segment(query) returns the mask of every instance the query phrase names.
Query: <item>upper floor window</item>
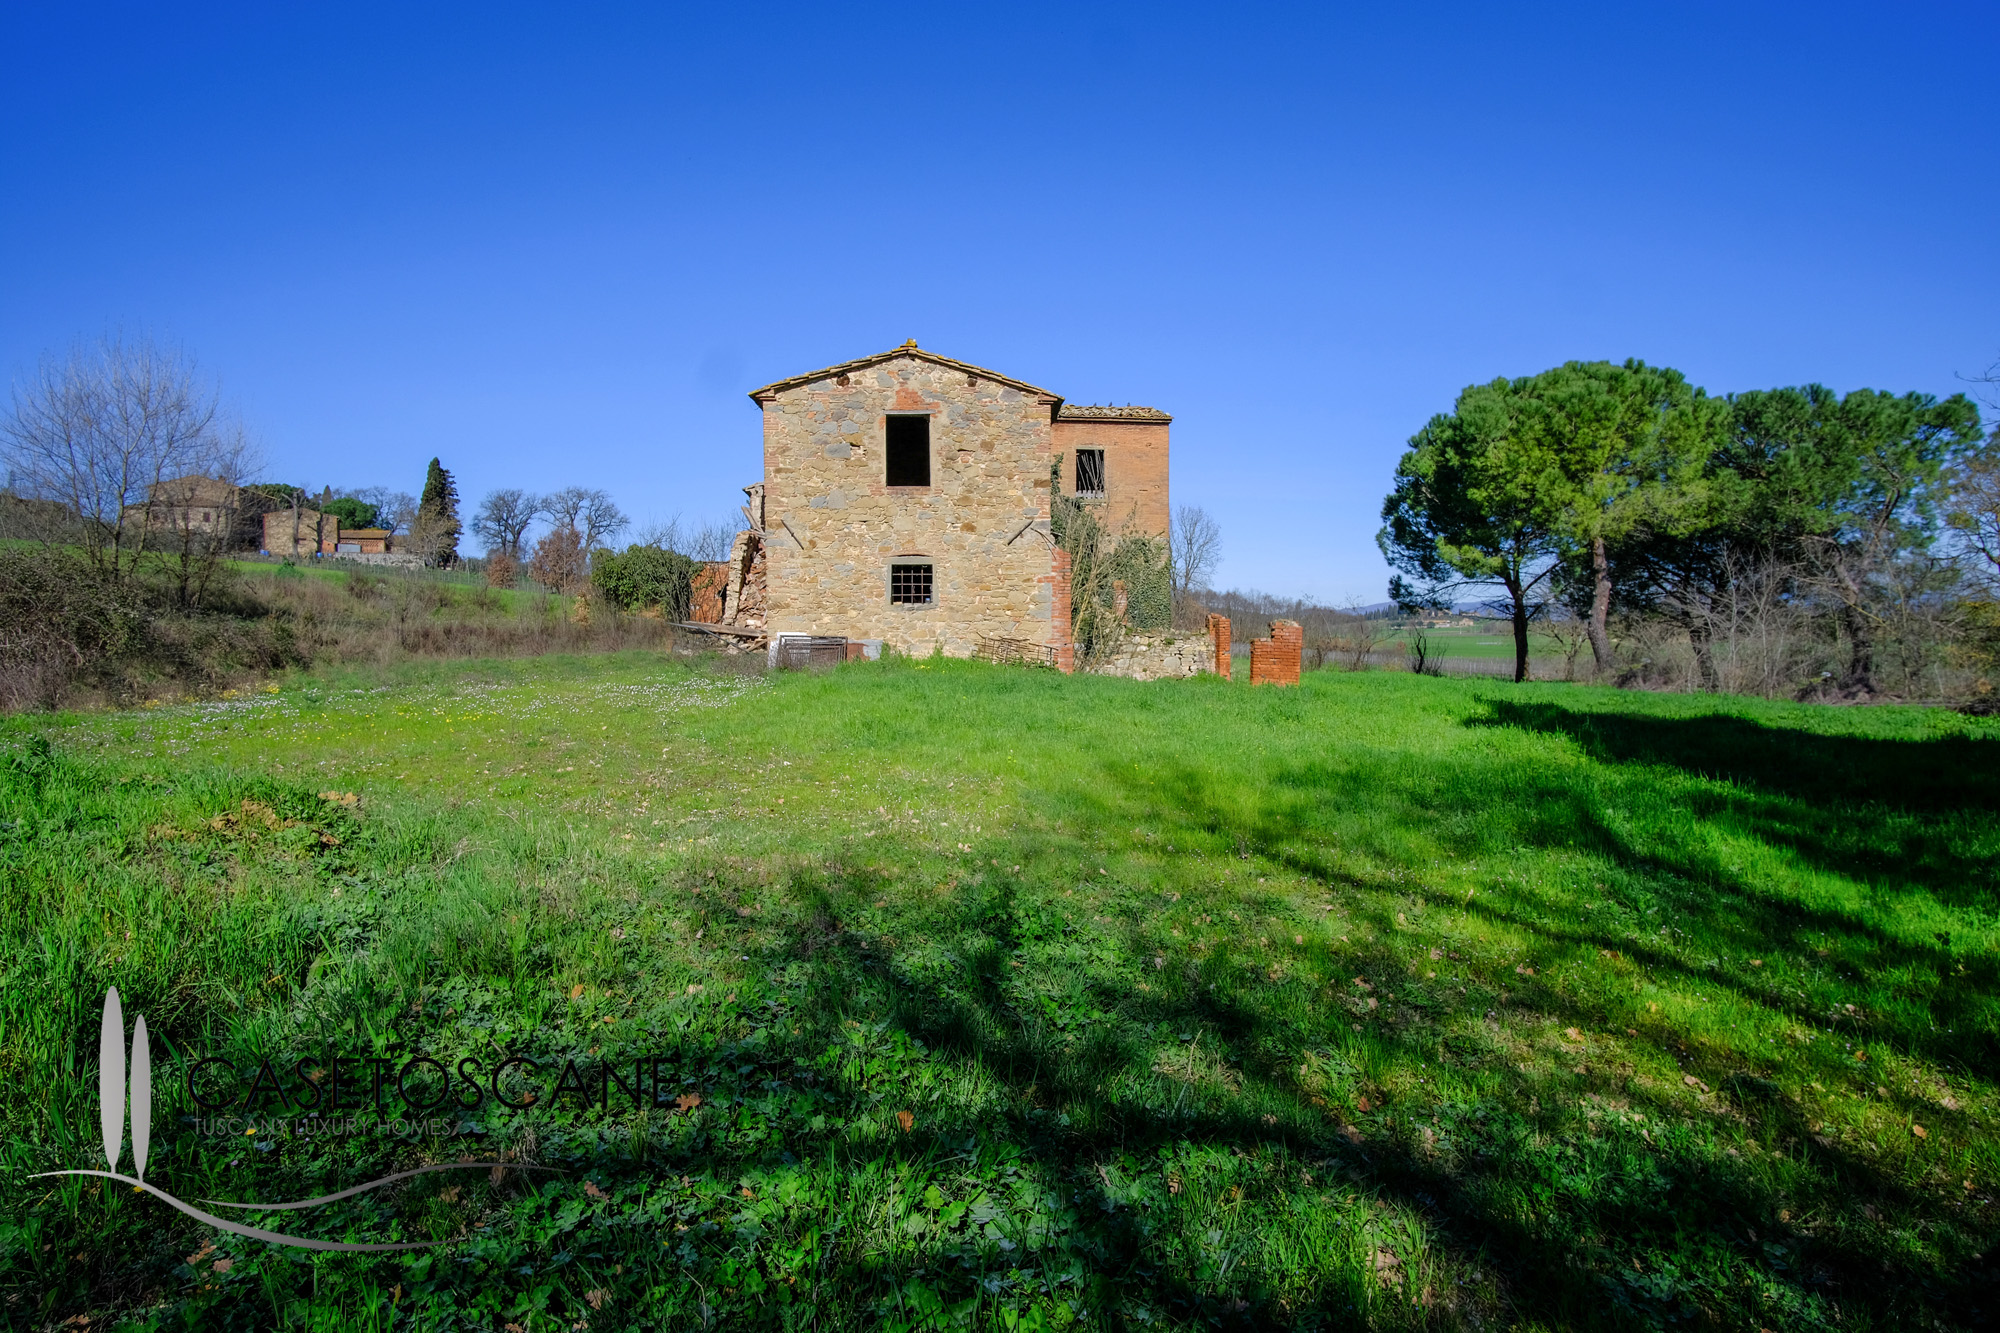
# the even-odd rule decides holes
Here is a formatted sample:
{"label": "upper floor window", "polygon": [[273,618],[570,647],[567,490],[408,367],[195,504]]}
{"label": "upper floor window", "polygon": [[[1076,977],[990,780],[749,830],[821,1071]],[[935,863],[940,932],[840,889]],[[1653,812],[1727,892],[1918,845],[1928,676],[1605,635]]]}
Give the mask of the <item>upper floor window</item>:
{"label": "upper floor window", "polygon": [[929,486],[931,481],[930,418],[929,414],[894,414],[885,418],[886,446],[886,484],[890,486]]}
{"label": "upper floor window", "polygon": [[1079,496],[1102,496],[1105,492],[1105,461],[1103,449],[1077,449],[1075,457],[1074,493]]}

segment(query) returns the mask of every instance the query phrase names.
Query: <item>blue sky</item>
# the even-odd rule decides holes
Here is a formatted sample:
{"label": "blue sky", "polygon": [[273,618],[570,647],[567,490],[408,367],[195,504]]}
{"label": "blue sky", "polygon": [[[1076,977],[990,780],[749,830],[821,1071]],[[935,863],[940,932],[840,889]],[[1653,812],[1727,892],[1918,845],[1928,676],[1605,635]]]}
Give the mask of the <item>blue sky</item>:
{"label": "blue sky", "polygon": [[755,385],[909,339],[1086,402],[1144,402],[1174,412],[1174,500],[1205,506],[1224,527],[1223,585],[1379,601],[1387,578],[1372,539],[1403,441],[1465,384],[1581,358],[1637,356],[1678,367],[1713,392],[1807,381],[1946,393],[2000,355],[2000,154],[1993,75],[2000,7],[1987,4],[1574,6],[669,6],[411,7],[7,5],[0,20],[0,373],[19,378],[44,351],[117,327],[176,339],[194,350],[259,438],[274,478],[416,490],[432,453],[454,470],[469,503],[494,486],[604,485],[639,519],[728,515],[761,467]]}

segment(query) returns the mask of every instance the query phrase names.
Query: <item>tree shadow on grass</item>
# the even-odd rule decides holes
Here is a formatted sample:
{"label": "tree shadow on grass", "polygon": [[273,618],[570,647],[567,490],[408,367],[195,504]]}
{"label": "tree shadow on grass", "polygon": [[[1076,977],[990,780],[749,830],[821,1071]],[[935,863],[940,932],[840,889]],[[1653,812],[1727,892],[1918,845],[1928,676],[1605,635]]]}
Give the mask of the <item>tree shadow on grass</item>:
{"label": "tree shadow on grass", "polygon": [[[1599,793],[1511,771],[1494,787],[1524,813],[1507,830],[1517,846],[1591,853],[1700,919],[1703,950],[1733,955],[1727,973],[1583,918],[1572,901],[1537,900],[1526,883],[1468,907],[1561,951],[1621,953],[1643,968],[1701,990],[1724,989],[1812,1028],[1835,1016],[1736,961],[1785,949],[1809,958],[1821,942],[1861,981],[1828,978],[1816,991],[1843,990],[1873,1011],[1847,1020],[1858,1040],[1879,1041],[1990,1083],[2000,1063],[1986,998],[2000,985],[1992,959],[1955,953],[1947,936],[1932,943],[1900,939],[1867,915],[1789,899],[1746,882],[1714,859],[1698,838],[1646,840],[1604,818]],[[1410,782],[1400,769],[1361,766],[1293,765],[1268,775],[1260,797],[1197,769],[1150,770],[1145,783],[1107,771],[1086,799],[1107,822],[1167,797],[1180,826],[1311,877],[1394,895],[1426,891],[1421,879],[1356,875],[1335,856],[1325,811],[1379,808],[1385,792],[1404,784],[1412,808],[1452,801],[1449,784]],[[1760,1075],[1764,1060],[1660,1030],[1655,1034],[1714,1086],[1718,1109],[1756,1123],[1766,1140],[1794,1144],[1796,1158],[1823,1175],[1822,1203],[1866,1197],[1927,1227],[1959,1225],[1937,1200],[1815,1132],[1806,1112]],[[1792,1257],[1834,1280],[1846,1279],[1840,1298],[1886,1315],[1907,1297],[1973,1317],[1992,1276],[1976,1259],[1949,1260],[1943,1276],[1912,1269],[1885,1234],[1822,1230]],[[1767,1193],[1722,1155],[1684,1156],[1670,1169],[1683,1196],[1678,1208],[1635,1212],[1605,1223],[1623,1235],[1654,1235],[1664,1255],[1687,1257],[1684,1245],[1741,1244],[1758,1232],[1787,1234],[1770,1210],[1749,1206]],[[1808,797],[1756,790],[1722,794],[1713,813],[1734,816],[1758,836],[1853,874],[1852,815],[1818,809]],[[1524,1232],[1502,1211],[1460,1207],[1457,1232],[1503,1257],[1510,1273],[1562,1309],[1594,1287],[1570,1273],[1564,1244]],[[1935,848],[1962,831],[1920,819],[1904,833],[1919,855],[1905,866],[1944,902],[1975,908],[1988,895],[1938,882],[1939,866],[1958,859]],[[1468,1199],[1481,1190],[1461,1174],[1436,1175],[1420,1157],[1405,1154],[1393,1169],[1378,1162],[1370,1178],[1381,1184],[1408,1179],[1411,1199]],[[1272,1041],[1254,1016],[1194,993],[1170,1021],[1210,1023],[1220,1037],[1253,1049]],[[1543,984],[1525,982],[1518,1004],[1557,1024],[1600,1025],[1605,1019]],[[1869,978],[1894,973],[1907,992],[1877,1009]],[[1935,818],[1950,826],[1966,807],[1935,799]],[[1386,938],[1398,929],[1380,906],[1374,923]],[[1361,965],[1390,975],[1400,966],[1386,959]],[[1845,762],[1868,763],[1875,752],[1864,746]],[[1886,1287],[1854,1279],[1888,1272]],[[1523,1095],[1540,1081],[1520,1072]],[[1911,1106],[1927,1120],[1939,1108]],[[1288,1082],[1273,1064],[1273,1087]],[[1217,1125],[1204,1132],[1246,1132]]]}
{"label": "tree shadow on grass", "polygon": [[1549,703],[1488,699],[1489,715],[1468,720],[1466,726],[1505,727],[1571,737],[1593,758],[1605,763],[1666,765],[1702,777],[1819,806],[1835,804],[1941,814],[1964,811],[2000,812],[2000,772],[1991,743],[1958,734],[1921,740],[1886,739],[1813,733],[1726,714],[1673,718],[1623,712],[1572,709]]}
{"label": "tree shadow on grass", "polygon": [[[1133,939],[1131,959],[1088,979],[1109,1018],[1083,1039],[1044,1024],[1009,964],[1049,905],[998,892],[968,904],[963,927],[983,942],[954,979],[926,978],[900,966],[895,951],[846,946],[817,955],[811,987],[830,1018],[872,999],[961,1077],[976,1069],[1008,1090],[1008,1108],[978,1122],[929,1119],[925,1130],[952,1146],[964,1135],[1002,1135],[1077,1203],[1083,1220],[1062,1242],[1101,1274],[1183,1320],[1214,1321],[1233,1312],[1276,1327],[1345,1319],[1353,1285],[1336,1281],[1280,1303],[1269,1274],[1252,1271],[1232,1283],[1171,1263],[1164,1181],[1135,1192],[1105,1173],[1106,1163],[1153,1162],[1191,1144],[1320,1171],[1347,1188],[1398,1201],[1423,1217],[1431,1245],[1458,1266],[1502,1275],[1510,1315],[1566,1327],[1649,1327],[1700,1313],[1754,1315],[1736,1286],[1751,1272],[1778,1284],[1801,1310],[1839,1301],[1850,1317],[1968,1316],[1985,1288],[1985,1270],[1963,1265],[1939,1275],[1909,1262],[1889,1233],[1836,1228],[1805,1236],[1779,1222],[1781,1191],[1749,1162],[1693,1140],[1654,1148],[1637,1128],[1578,1148],[1537,1107],[1619,1082],[1534,1072],[1492,1058],[1480,1062],[1496,1093],[1482,1108],[1380,1102],[1381,1093],[1358,1066],[1346,1091],[1378,1099],[1334,1105],[1300,1084],[1293,1062],[1368,1048],[1374,1060],[1410,1065],[1439,1059],[1441,1033],[1421,1020],[1385,1017],[1352,1039],[1348,1011],[1327,1000],[1321,1022],[1305,1029],[1240,988],[1206,989],[1213,968],[1137,995],[1129,982],[1151,946]],[[1153,1063],[1150,1035],[1159,1029],[1198,1033],[1239,1062],[1243,1086],[1184,1099]],[[1830,1143],[1802,1149],[1831,1197],[1856,1196],[1900,1217],[1924,1213],[1926,1201]],[[1741,1076],[1717,1083],[1715,1112],[1764,1117],[1772,1136],[1812,1144],[1803,1113],[1767,1083]],[[1527,999],[1554,1018],[1590,1021],[1539,991]],[[1401,965],[1386,955],[1358,962],[1370,975],[1395,976]],[[1451,1325],[1465,1319],[1441,1305],[1419,1321]],[[892,1139],[879,1150],[893,1156],[919,1147]],[[1672,1109],[1647,1101],[1663,1133]],[[837,1094],[865,1101],[868,1089],[855,1081]],[[1297,1188],[1306,1208],[1325,1184]],[[1102,1091],[1114,1083],[1128,1090],[1113,1103]]]}
{"label": "tree shadow on grass", "polygon": [[[1466,906],[1542,939],[1620,951],[1639,963],[1692,984],[1724,987],[1808,1026],[1867,1023],[1860,1034],[1989,1079],[2000,1074],[2000,1039],[1992,997],[2000,993],[2000,956],[1955,944],[1948,930],[1920,939],[1896,928],[1894,899],[1875,891],[1844,902],[1750,879],[1705,831],[1710,825],[1790,853],[1806,865],[1866,886],[1915,890],[1977,925],[1993,903],[1996,869],[1979,821],[1958,810],[1932,814],[1854,810],[1756,790],[1694,788],[1663,796],[1639,774],[1611,767],[1600,776],[1493,756],[1467,755],[1446,778],[1424,766],[1369,760],[1343,765],[1320,761],[1279,765],[1254,784],[1221,784],[1211,772],[1184,765],[1152,772],[1146,788],[1108,769],[1082,798],[1106,824],[1164,796],[1180,825],[1309,878],[1383,892],[1425,891],[1424,877],[1407,870],[1432,859],[1501,861],[1514,849],[1555,854],[1547,879],[1526,875],[1481,884]],[[1821,958],[1850,978],[1822,977],[1803,993],[1778,971],[1748,964],[1781,955],[1803,962]],[[1583,892],[1581,878],[1604,873],[1567,859],[1578,855],[1612,869],[1617,888]],[[1627,899],[1622,916],[1598,917],[1578,910],[1584,900],[1601,896]],[[1660,929],[1678,919],[1690,923],[1674,942]],[[1699,939],[1702,959],[1690,962],[1691,934]],[[1580,879],[1566,894],[1564,875]]]}

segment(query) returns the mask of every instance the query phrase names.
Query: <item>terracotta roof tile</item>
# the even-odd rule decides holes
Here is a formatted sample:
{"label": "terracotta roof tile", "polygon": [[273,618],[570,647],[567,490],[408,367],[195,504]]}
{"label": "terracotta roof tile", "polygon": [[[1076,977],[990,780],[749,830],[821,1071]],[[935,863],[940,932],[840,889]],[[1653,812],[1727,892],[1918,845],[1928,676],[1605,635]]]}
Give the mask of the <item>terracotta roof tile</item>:
{"label": "terracotta roof tile", "polygon": [[1171,422],[1172,416],[1153,407],[1129,405],[1096,405],[1064,404],[1058,414],[1058,420],[1107,420],[1161,422]]}

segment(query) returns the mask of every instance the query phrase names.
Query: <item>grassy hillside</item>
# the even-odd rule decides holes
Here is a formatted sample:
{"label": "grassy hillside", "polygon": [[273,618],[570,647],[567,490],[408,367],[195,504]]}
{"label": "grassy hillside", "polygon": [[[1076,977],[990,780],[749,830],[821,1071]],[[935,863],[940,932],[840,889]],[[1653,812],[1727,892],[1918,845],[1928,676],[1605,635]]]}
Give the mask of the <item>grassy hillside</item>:
{"label": "grassy hillside", "polygon": [[[0,1289],[11,1322],[37,1327],[90,1311],[156,1327],[628,1328],[810,1323],[822,1327],[1903,1328],[1976,1324],[1992,1304],[1995,1161],[1997,775],[1992,727],[1931,709],[1846,710],[1375,674],[1318,673],[1290,692],[1203,681],[1142,684],[932,660],[766,678],[630,655],[404,664],[220,704],[10,721],[0,733],[0,1058],[6,1066]],[[209,1054],[323,1077],[328,1054],[545,1061],[537,1102],[431,1118],[441,1133],[313,1135],[269,1099],[256,1134],[213,1135],[164,1073],[148,1174],[183,1199],[300,1199],[418,1163],[507,1159],[564,1173],[442,1174],[263,1224],[330,1239],[458,1239],[403,1255],[319,1255],[222,1237],[132,1193],[28,1172],[94,1165],[97,1009],[108,984],[151,1024],[160,1067]],[[659,1056],[646,1108],[553,1092],[555,1068]]]}

